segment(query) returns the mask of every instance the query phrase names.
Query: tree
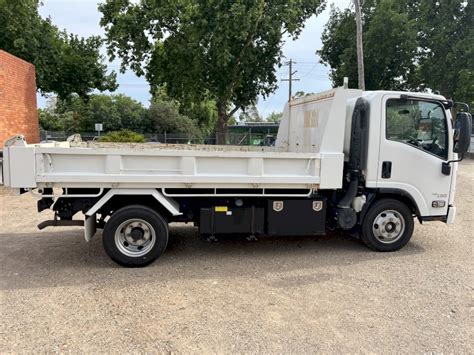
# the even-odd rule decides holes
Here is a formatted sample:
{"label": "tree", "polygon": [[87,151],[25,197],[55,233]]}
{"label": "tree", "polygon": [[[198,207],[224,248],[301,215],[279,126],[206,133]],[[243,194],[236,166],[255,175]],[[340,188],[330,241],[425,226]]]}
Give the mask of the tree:
{"label": "tree", "polygon": [[253,104],[252,104],[247,107],[242,108],[242,110],[239,115],[239,120],[242,122],[262,122],[264,121],[263,117],[259,113],[255,103]]}
{"label": "tree", "polygon": [[115,73],[107,74],[107,66],[103,62],[103,58],[100,54],[100,50],[103,40],[96,36],[84,39],[62,31],[52,24],[50,19],[44,19],[38,14],[39,0],[0,0],[0,22],[2,26],[0,33],[0,48],[8,52],[34,64],[36,68],[36,76],[38,89],[43,93],[54,93],[61,99],[68,99],[73,92],[85,99],[92,90],[96,89],[100,91],[115,90],[117,86]]}
{"label": "tree", "polygon": [[45,109],[40,111],[40,124],[43,129],[50,130],[64,131],[69,133],[88,132],[94,131],[94,123],[103,123],[105,131],[118,131],[122,129],[127,129],[142,132],[153,132],[153,127],[149,118],[147,109],[142,104],[123,94],[114,95],[96,94],[91,94],[87,103],[76,95],[65,101],[57,100],[50,101]]}
{"label": "tree", "polygon": [[[415,20],[410,18],[402,2],[395,0],[365,0],[363,6],[364,46],[365,82],[367,90],[388,89],[401,90],[409,87],[409,76],[414,73],[417,46]],[[331,10],[330,18],[323,32],[322,38],[323,48],[317,52],[321,58],[321,63],[331,66],[330,77],[334,86],[342,86],[344,77],[348,77],[350,86],[357,87],[358,74],[357,69],[356,26],[353,9],[338,10],[334,6]]]}
{"label": "tree", "polygon": [[185,0],[152,2],[143,0],[137,3],[127,0],[109,0],[98,6],[103,15],[101,25],[105,27],[109,53],[112,58],[119,56],[122,61],[122,71],[129,67],[138,75],[145,75],[153,92],[163,87],[169,95],[184,104],[211,100],[215,102],[218,114],[217,125],[217,143],[225,143],[227,139],[227,123],[234,113],[255,101],[258,95],[266,96],[276,88],[275,66],[281,65],[282,53],[281,49],[285,34],[293,38],[298,36],[306,19],[323,10],[324,0],[259,0],[255,1],[241,0],[211,0],[207,1]]}
{"label": "tree", "polygon": [[53,112],[51,112],[45,109],[38,109],[39,119],[39,123],[41,128],[46,131],[66,131],[68,127],[72,127],[74,122],[73,118],[73,114],[70,112],[62,114],[58,114]]}
{"label": "tree", "polygon": [[416,72],[412,79],[412,88],[423,90],[429,88],[433,90],[439,90],[443,95],[456,100],[474,104],[474,5],[472,1],[456,0],[439,1],[435,2],[427,0],[419,0],[412,2],[408,1],[407,10],[412,18],[421,19],[417,22],[419,52],[417,58],[419,65]]}
{"label": "tree", "polygon": [[[430,0],[365,0],[363,8],[365,69],[367,89],[426,90],[440,91],[445,96],[456,100],[474,104],[474,27],[473,3],[465,0],[450,0],[434,2]],[[330,76],[334,86],[342,85],[343,77],[349,77],[350,86],[356,87],[357,83],[355,35],[356,31],[354,17],[351,9],[340,10],[333,8],[322,37],[323,46],[319,53],[322,63],[331,66]]]}
{"label": "tree", "polygon": [[270,122],[276,123],[280,123],[281,120],[283,116],[283,113],[281,112],[272,112],[271,114],[266,117],[265,121]]}
{"label": "tree", "polygon": [[154,92],[151,101],[152,103],[161,102],[171,102],[172,104],[173,110],[177,110],[179,114],[189,117],[193,121],[193,128],[196,123],[200,132],[208,137],[214,133],[215,124],[217,121],[217,110],[215,102],[209,99],[198,102],[183,102],[179,103],[175,100],[168,96],[163,87]]}
{"label": "tree", "polygon": [[41,127],[45,130],[65,131],[69,134],[94,131],[94,123],[102,123],[106,132],[134,131],[142,133],[183,133],[198,138],[202,138],[203,134],[196,121],[180,113],[180,105],[175,101],[168,98],[154,98],[149,108],[145,108],[141,103],[123,94],[110,95],[100,94],[92,94],[86,103],[76,95],[69,100],[49,100],[46,109],[39,110]]}
{"label": "tree", "polygon": [[193,120],[186,116],[179,113],[179,105],[173,101],[167,101],[160,99],[155,99],[151,104],[149,110],[149,116],[155,132],[162,133],[183,133],[197,138],[201,138],[202,134],[199,128]]}
{"label": "tree", "polygon": [[323,31],[321,39],[322,41],[322,48],[316,52],[319,55],[321,63],[330,67],[329,76],[334,87],[343,85],[343,78],[348,76],[350,87],[357,87],[357,71],[354,65],[357,61],[355,42],[355,22],[350,9],[340,10],[332,5],[329,19]]}

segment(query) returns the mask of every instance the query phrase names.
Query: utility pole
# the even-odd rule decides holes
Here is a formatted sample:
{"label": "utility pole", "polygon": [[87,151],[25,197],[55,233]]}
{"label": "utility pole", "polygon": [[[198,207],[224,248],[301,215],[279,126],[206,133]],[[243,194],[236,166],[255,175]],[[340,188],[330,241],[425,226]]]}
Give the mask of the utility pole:
{"label": "utility pole", "polygon": [[300,79],[293,78],[293,76],[297,73],[296,69],[293,73],[293,67],[292,69],[293,64],[297,64],[291,59],[287,62],[284,64],[289,66],[289,78],[287,79],[282,79],[282,81],[288,81],[289,83],[289,95],[288,102],[290,102],[292,98],[292,82],[295,81],[299,81]]}
{"label": "utility pole", "polygon": [[353,0],[355,8],[356,27],[357,49],[358,78],[358,85],[360,90],[365,90],[365,85],[364,64],[363,47],[363,43],[362,34],[363,36],[362,19],[361,8],[363,0]]}

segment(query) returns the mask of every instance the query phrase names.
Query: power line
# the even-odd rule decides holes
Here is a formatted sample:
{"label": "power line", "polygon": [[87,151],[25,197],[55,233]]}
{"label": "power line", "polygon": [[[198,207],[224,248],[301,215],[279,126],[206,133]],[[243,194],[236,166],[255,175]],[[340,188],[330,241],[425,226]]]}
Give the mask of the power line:
{"label": "power line", "polygon": [[119,81],[119,86],[126,87],[140,87],[151,86],[147,83],[120,83]]}
{"label": "power line", "polygon": [[308,76],[312,71],[313,73],[313,70],[317,67],[318,63],[314,64],[312,68],[305,74],[300,78],[303,79]]}
{"label": "power line", "polygon": [[319,62],[315,61],[297,61],[299,62],[295,62],[293,63],[297,65],[306,64],[319,64]]}

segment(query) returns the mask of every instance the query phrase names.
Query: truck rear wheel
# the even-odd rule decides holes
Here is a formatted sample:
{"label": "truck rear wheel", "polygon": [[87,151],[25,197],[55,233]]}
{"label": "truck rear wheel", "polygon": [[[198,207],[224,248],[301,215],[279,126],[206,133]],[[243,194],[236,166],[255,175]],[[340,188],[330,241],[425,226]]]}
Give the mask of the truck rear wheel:
{"label": "truck rear wheel", "polygon": [[362,223],[361,239],[368,247],[376,251],[385,252],[397,251],[407,244],[413,234],[414,224],[412,213],[408,206],[398,200],[392,199],[384,199],[376,202],[370,207]]}
{"label": "truck rear wheel", "polygon": [[136,205],[123,208],[113,213],[105,226],[103,234],[103,245],[106,252],[114,261],[123,266],[130,267],[142,267],[147,265],[159,258],[166,248],[168,240],[168,226],[164,218],[152,209],[146,206]]}

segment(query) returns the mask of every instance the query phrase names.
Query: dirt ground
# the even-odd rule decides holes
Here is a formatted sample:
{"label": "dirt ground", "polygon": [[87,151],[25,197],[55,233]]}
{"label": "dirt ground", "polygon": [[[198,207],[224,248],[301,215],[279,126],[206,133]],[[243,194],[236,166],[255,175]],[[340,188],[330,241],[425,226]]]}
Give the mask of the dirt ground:
{"label": "dirt ground", "polygon": [[438,222],[416,227],[412,241],[401,251],[388,254],[372,252],[349,236],[335,235],[330,237],[261,239],[255,242],[233,239],[210,244],[200,239],[195,228],[184,225],[172,226],[168,250],[162,258],[147,268],[128,269],[117,266],[106,255],[102,248],[100,234],[89,244],[85,243],[80,229],[71,227],[38,231],[35,224],[50,217],[50,212],[36,213],[35,199],[32,195],[10,196],[4,190],[0,196],[0,352],[227,352],[334,352],[473,353],[473,208],[474,161],[462,162],[459,174],[457,196],[458,215],[455,225],[447,226]]}

